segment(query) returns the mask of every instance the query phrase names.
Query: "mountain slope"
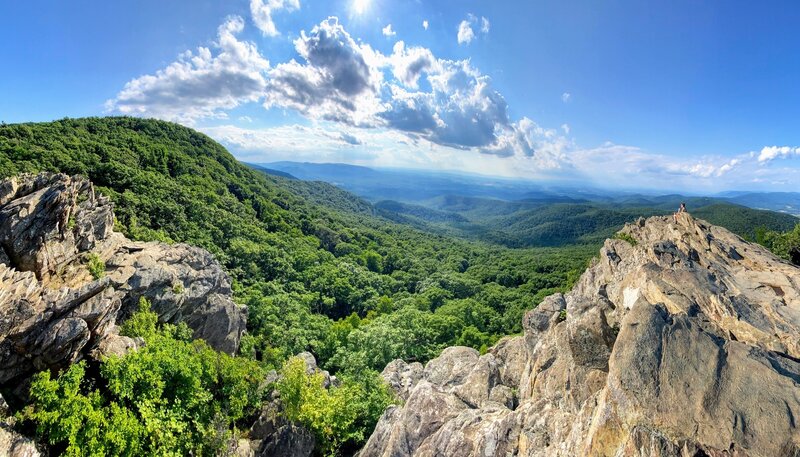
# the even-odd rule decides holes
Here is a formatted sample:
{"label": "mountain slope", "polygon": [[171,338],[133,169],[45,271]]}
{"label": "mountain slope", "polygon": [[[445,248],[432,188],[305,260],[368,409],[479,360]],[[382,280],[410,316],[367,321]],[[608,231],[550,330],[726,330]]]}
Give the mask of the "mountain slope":
{"label": "mountain slope", "polygon": [[382,374],[406,403],[387,409],[360,456],[508,455],[531,456],[742,456],[761,457],[799,454],[797,417],[800,406],[796,393],[800,370],[800,269],[777,258],[760,246],[748,243],[728,231],[683,214],[675,224],[671,217],[655,217],[624,226],[622,239],[606,240],[599,259],[583,274],[570,293],[552,295],[524,317],[524,336],[504,339],[482,356],[470,348],[451,347],[425,365],[393,361]]}
{"label": "mountain slope", "polygon": [[[116,216],[113,227],[135,241],[181,242],[201,246],[211,252],[230,276],[235,303],[248,306],[247,332],[241,337],[241,358],[254,359],[265,369],[281,369],[288,357],[309,350],[322,368],[333,371],[354,394],[349,406],[353,421],[335,431],[341,452],[346,454],[360,445],[359,436],[366,437],[381,413],[383,398],[376,371],[394,358],[427,361],[448,345],[464,344],[477,348],[489,346],[500,337],[521,331],[521,316],[544,296],[562,289],[576,278],[591,253],[587,248],[514,250],[425,233],[371,214],[372,207],[357,197],[322,183],[308,183],[265,174],[237,162],[224,148],[206,136],[183,126],[160,121],[122,117],[112,118],[65,119],[46,123],[0,125],[0,178],[45,170],[89,177],[100,194],[110,197]],[[311,429],[327,431],[323,424],[311,424]]]}

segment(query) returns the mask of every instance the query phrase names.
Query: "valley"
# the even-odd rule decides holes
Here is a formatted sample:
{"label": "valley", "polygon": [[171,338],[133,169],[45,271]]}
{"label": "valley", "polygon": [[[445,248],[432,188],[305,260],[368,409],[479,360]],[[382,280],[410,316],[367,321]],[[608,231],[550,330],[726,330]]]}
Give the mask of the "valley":
{"label": "valley", "polygon": [[[597,250],[625,224],[672,212],[679,201],[686,200],[693,214],[771,247],[788,259],[799,230],[793,216],[700,197],[574,196],[503,190],[505,197],[518,192],[521,199],[501,199],[487,191],[455,196],[454,177],[438,188],[417,181],[418,199],[402,201],[362,197],[334,184],[241,164],[215,141],[189,128],[161,121],[113,116],[0,126],[0,178],[10,197],[0,203],[0,227],[24,226],[11,215],[69,221],[36,229],[55,244],[75,235],[77,244],[56,249],[86,253],[49,261],[55,266],[39,271],[21,260],[20,239],[31,244],[25,249],[38,259],[55,249],[40,245],[38,232],[6,231],[0,242],[13,281],[39,293],[44,307],[65,307],[67,292],[51,297],[49,288],[60,284],[100,291],[114,304],[114,294],[122,294],[123,312],[106,310],[111,327],[97,325],[77,307],[73,318],[89,321],[90,336],[71,335],[74,351],[54,359],[52,345],[36,349],[52,361],[33,364],[51,369],[37,375],[29,364],[8,373],[12,384],[0,384],[0,392],[17,412],[17,430],[57,449],[76,450],[91,433],[101,437],[97,449],[109,449],[116,433],[128,433],[144,443],[130,452],[160,452],[172,449],[218,453],[231,446],[267,455],[282,448],[282,439],[298,439],[305,450],[351,456],[366,443],[388,406],[400,404],[407,394],[386,385],[398,360],[421,366],[458,346],[478,356],[498,350],[508,336],[523,334],[528,317],[546,298],[572,290],[585,270],[598,262]],[[164,441],[149,432],[157,422],[142,410],[146,389],[178,382],[167,361],[149,364],[170,351],[180,351],[185,364],[202,364],[186,346],[194,338],[213,344],[197,354],[202,359],[221,349],[230,354],[219,374],[225,395],[215,393],[208,378],[200,378],[180,396],[210,395],[212,410],[184,408],[172,387],[152,393],[158,413],[172,415],[178,427],[188,427],[190,415],[201,414],[201,423],[193,425],[189,441]],[[94,244],[136,254],[144,246],[197,246],[218,263],[225,312],[204,310],[194,277],[159,273],[141,290],[142,279],[120,280],[122,274],[151,279],[140,261],[122,261]],[[96,413],[131,422],[123,428],[100,420],[65,437],[61,431],[70,421],[82,420],[73,406],[94,397]],[[16,212],[31,196],[58,194],[65,184],[69,197],[36,197],[61,204],[27,203],[34,213]],[[112,387],[127,372],[139,372],[152,384]],[[110,363],[98,349],[101,340],[117,359]],[[87,212],[104,214],[102,234]],[[17,279],[13,270],[36,272],[36,279]],[[65,389],[74,389],[62,401],[47,400]],[[214,420],[223,420],[221,432],[205,428]],[[227,441],[246,429],[251,439]],[[0,295],[20,300],[12,286]],[[94,229],[98,241],[79,241]],[[179,258],[174,265],[195,265],[193,260]],[[220,330],[221,320],[229,322],[233,333]],[[33,385],[32,395],[13,387]],[[371,174],[360,167],[347,176]],[[127,371],[109,372],[112,363]]]}

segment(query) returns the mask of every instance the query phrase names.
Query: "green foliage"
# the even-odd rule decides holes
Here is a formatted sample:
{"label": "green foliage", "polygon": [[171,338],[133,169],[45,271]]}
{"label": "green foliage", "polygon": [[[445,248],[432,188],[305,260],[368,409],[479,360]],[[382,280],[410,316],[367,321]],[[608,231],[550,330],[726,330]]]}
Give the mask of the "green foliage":
{"label": "green foliage", "polygon": [[618,239],[624,241],[628,243],[632,246],[637,246],[638,242],[633,236],[627,233],[621,232],[617,232],[613,237],[614,239]]}
{"label": "green foliage", "polygon": [[95,280],[102,278],[105,274],[105,264],[99,257],[96,253],[89,253],[86,258],[87,262],[87,267],[90,273]]}
{"label": "green foliage", "polygon": [[107,455],[112,456],[157,455],[177,456],[186,455],[216,455],[226,446],[227,442],[236,432],[235,425],[255,412],[261,401],[260,383],[265,373],[256,363],[214,351],[201,341],[189,342],[188,327],[167,325],[157,329],[157,315],[149,310],[149,304],[142,298],[139,310],[124,324],[123,334],[145,338],[145,347],[121,357],[112,356],[101,362],[98,380],[87,377],[85,362],[73,365],[54,380],[47,371],[34,376],[30,391],[31,403],[17,415],[24,424],[32,424],[42,441],[65,449],[65,456]]}
{"label": "green foliage", "polygon": [[786,232],[768,231],[762,229],[758,231],[756,241],[765,246],[778,256],[786,260],[791,260],[790,250],[795,249],[800,249],[800,222],[792,229]]}
{"label": "green foliage", "polygon": [[[346,389],[330,391],[332,404],[350,396],[345,411],[331,411],[314,418],[306,405],[301,420],[318,425],[320,436],[332,436],[336,446],[355,447],[368,434],[386,402],[374,372],[396,358],[425,362],[449,345],[462,344],[484,350],[502,335],[521,332],[522,315],[549,294],[564,290],[575,280],[598,245],[584,245],[558,248],[512,249],[428,233],[381,218],[367,202],[328,184],[304,182],[268,175],[238,163],[224,148],[203,134],[178,125],[160,121],[123,117],[111,118],[66,119],[48,123],[0,126],[0,178],[24,172],[50,171],[85,175],[115,204],[115,228],[134,239],[195,244],[211,251],[233,278],[234,300],[248,307],[248,331],[242,341],[241,354],[265,367],[280,368],[289,357],[305,350],[313,353],[322,367],[349,381]],[[110,408],[113,401],[146,429],[139,442],[149,450],[174,446],[181,454],[190,447],[183,437],[191,437],[203,453],[218,442],[233,426],[250,406],[242,406],[240,394],[250,386],[236,367],[258,374],[245,358],[221,358],[212,365],[238,378],[229,380],[208,366],[214,357],[198,343],[190,343],[191,332],[184,326],[158,328],[153,314],[144,308],[123,325],[123,334],[145,337],[148,347],[119,361],[105,361],[97,388],[101,399],[98,408]],[[231,386],[229,393],[210,388],[213,376]],[[89,399],[92,391],[87,381],[80,394]],[[133,393],[142,394],[142,402],[132,400]],[[183,293],[176,284],[171,293]],[[203,395],[214,397],[203,404]]]}
{"label": "green foliage", "polygon": [[326,455],[336,456],[344,446],[362,443],[373,428],[386,407],[393,403],[394,399],[388,388],[376,372],[360,372],[357,380],[345,375],[340,386],[331,386],[327,389],[323,387],[323,375],[319,373],[307,373],[305,363],[302,358],[294,357],[287,360],[281,371],[282,377],[276,384],[284,409],[284,414],[287,419],[302,424],[315,434],[321,451]]}

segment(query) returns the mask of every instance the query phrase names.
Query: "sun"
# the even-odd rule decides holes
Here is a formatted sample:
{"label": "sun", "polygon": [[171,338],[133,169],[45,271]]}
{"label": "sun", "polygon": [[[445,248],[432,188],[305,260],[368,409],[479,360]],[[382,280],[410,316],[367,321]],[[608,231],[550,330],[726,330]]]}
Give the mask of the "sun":
{"label": "sun", "polygon": [[371,0],[352,0],[352,4],[351,7],[353,11],[356,15],[360,15],[365,13],[370,6]]}

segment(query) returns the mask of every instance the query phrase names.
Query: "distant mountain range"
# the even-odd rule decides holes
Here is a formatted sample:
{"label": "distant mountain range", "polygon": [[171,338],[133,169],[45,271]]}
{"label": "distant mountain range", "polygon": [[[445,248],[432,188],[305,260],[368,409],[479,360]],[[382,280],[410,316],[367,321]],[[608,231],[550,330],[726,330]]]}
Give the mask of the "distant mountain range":
{"label": "distant mountain range", "polygon": [[373,168],[337,163],[316,163],[284,161],[254,165],[271,174],[286,175],[302,180],[327,182],[352,192],[372,202],[386,200],[427,205],[426,201],[448,196],[493,198],[508,201],[520,201],[534,203],[578,203],[583,202],[604,203],[623,206],[645,206],[665,209],[676,208],[681,201],[691,201],[694,207],[717,203],[732,203],[756,209],[764,209],[800,216],[800,192],[762,192],[730,191],[706,197],[686,196],[677,194],[664,195],[624,192],[587,187],[583,188],[560,185],[549,185],[526,180],[490,177],[451,172],[422,171],[403,169]]}
{"label": "distant mountain range", "polygon": [[[744,237],[755,240],[758,230],[765,229],[782,231],[792,229],[798,222],[798,218],[790,214],[796,194],[780,193],[739,193],[721,196],[652,195],[543,185],[529,181],[447,173],[391,169],[378,169],[342,164],[323,164],[288,162],[250,165],[269,174],[292,179],[298,185],[286,184],[300,195],[318,204],[354,213],[371,213],[399,223],[437,234],[480,240],[515,248],[598,243],[611,236],[626,222],[654,215],[671,214],[684,201],[691,213],[712,223],[725,226]],[[365,200],[360,201],[339,189],[352,192]]]}

